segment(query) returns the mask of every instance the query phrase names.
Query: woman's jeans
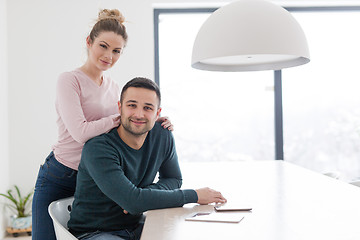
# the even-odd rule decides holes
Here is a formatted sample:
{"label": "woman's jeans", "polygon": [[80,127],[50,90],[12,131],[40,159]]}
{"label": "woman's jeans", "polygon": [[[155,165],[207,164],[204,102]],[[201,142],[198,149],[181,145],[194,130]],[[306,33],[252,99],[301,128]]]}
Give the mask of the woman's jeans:
{"label": "woman's jeans", "polygon": [[51,202],[64,198],[66,198],[74,195],[76,184],[77,171],[67,167],[57,161],[52,151],[46,159],[44,164],[40,166],[38,177],[36,183],[32,206],[32,240],[56,240],[53,224],[51,218],[48,213],[48,207]]}

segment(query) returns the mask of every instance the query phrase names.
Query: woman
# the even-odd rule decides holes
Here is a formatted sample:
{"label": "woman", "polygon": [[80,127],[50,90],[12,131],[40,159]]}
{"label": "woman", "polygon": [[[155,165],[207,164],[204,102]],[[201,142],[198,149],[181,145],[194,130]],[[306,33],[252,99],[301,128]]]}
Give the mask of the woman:
{"label": "woman", "polygon": [[[59,135],[57,143],[53,146],[53,150],[40,168],[35,188],[32,210],[32,240],[49,240],[56,239],[51,218],[48,213],[48,207],[51,202],[63,198],[73,196],[75,191],[77,170],[80,160],[83,144],[91,138],[104,133],[119,125],[120,121],[117,104],[120,97],[119,86],[103,73],[112,67],[118,60],[126,44],[128,36],[124,24],[124,18],[118,10],[104,10],[99,12],[98,20],[86,40],[88,52],[88,58],[84,65],[74,71],[61,74],[58,80],[55,105],[58,117],[57,122]],[[172,130],[172,124],[165,118],[161,118],[163,127]]]}

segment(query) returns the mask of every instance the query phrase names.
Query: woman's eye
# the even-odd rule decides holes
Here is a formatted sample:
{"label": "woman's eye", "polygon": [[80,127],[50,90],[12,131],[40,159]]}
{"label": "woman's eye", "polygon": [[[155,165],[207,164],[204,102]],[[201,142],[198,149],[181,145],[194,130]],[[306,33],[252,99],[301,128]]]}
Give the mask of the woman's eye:
{"label": "woman's eye", "polygon": [[114,53],[119,54],[121,53],[121,50],[114,50]]}
{"label": "woman's eye", "polygon": [[107,46],[103,44],[100,44],[101,47],[105,49],[107,49]]}

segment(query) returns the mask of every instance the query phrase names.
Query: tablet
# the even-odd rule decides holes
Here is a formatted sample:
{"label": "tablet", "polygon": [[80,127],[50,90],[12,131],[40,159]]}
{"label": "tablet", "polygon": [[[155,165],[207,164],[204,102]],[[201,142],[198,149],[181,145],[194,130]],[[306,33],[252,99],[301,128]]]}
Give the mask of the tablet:
{"label": "tablet", "polygon": [[252,207],[248,205],[235,204],[231,204],[225,203],[227,204],[215,205],[214,207],[217,212],[226,211],[251,211],[252,209]]}
{"label": "tablet", "polygon": [[192,215],[184,219],[187,221],[193,221],[210,222],[214,222],[233,223],[239,223],[244,217],[244,215],[240,213],[223,213],[211,212],[213,213],[207,212],[201,212]]}

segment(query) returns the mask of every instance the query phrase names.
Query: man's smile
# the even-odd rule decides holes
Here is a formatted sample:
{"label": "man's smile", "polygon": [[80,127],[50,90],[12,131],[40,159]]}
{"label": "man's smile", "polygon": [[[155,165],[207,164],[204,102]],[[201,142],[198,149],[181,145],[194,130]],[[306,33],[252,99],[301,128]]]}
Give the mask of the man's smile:
{"label": "man's smile", "polygon": [[144,120],[130,119],[130,122],[134,123],[135,125],[139,125],[146,124],[146,121]]}

